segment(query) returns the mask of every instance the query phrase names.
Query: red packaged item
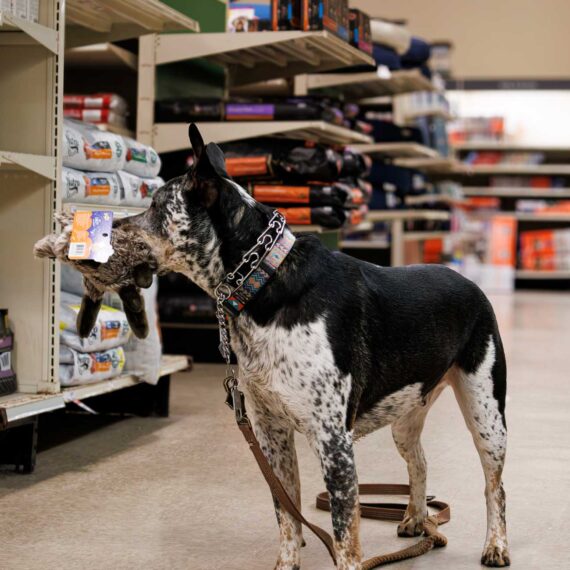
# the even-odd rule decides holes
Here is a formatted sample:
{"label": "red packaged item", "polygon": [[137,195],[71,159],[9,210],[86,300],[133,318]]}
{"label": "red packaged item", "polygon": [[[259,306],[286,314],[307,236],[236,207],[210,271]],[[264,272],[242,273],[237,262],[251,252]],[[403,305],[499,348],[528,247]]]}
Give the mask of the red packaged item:
{"label": "red packaged item", "polygon": [[69,94],[64,95],[64,108],[104,109],[110,109],[119,113],[126,113],[128,109],[128,106],[124,98],[116,94],[110,93],[101,93],[99,94],[91,94],[87,95]]}
{"label": "red packaged item", "polygon": [[122,115],[116,113],[108,109],[69,108],[64,108],[64,115],[65,117],[79,120],[91,123],[102,124],[109,124],[122,127],[126,127],[126,118]]}
{"label": "red packaged item", "polygon": [[262,176],[270,174],[269,163],[270,155],[261,155],[263,156],[243,157],[226,157],[226,169],[229,175],[233,177]]}

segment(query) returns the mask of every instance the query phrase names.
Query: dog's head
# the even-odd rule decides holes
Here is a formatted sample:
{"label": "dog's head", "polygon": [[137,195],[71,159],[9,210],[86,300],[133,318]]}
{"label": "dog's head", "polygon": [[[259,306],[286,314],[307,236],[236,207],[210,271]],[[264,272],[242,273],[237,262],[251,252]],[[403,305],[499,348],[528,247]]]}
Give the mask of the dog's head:
{"label": "dog's head", "polygon": [[[223,152],[215,143],[205,144],[196,126],[190,125],[189,135],[195,158],[194,166],[184,175],[171,180],[155,193],[150,207],[141,214],[117,220],[113,222],[112,243],[115,252],[107,263],[101,264],[90,261],[71,262],[83,274],[86,292],[78,319],[78,330],[81,336],[87,336],[94,325],[104,291],[108,289],[118,291],[122,298],[126,314],[136,335],[143,338],[148,332],[143,301],[137,289],[150,286],[153,272],[181,272],[211,295],[226,272],[234,268],[266,227],[274,211],[257,202],[241,187],[230,179],[226,171]],[[64,215],[59,218],[64,231],[58,236],[48,236],[36,244],[35,252],[38,257],[55,257],[70,264],[67,254],[72,218]]]}
{"label": "dog's head", "polygon": [[130,226],[140,232],[150,247],[161,271],[171,271],[180,272],[211,294],[225,273],[238,264],[241,257],[255,242],[258,235],[265,229],[273,211],[257,202],[241,187],[231,180],[226,170],[223,152],[214,142],[205,145],[197,126],[190,125],[189,135],[195,158],[194,166],[184,175],[171,180],[155,193],[150,207],[144,213],[117,221],[118,226],[125,229]]}

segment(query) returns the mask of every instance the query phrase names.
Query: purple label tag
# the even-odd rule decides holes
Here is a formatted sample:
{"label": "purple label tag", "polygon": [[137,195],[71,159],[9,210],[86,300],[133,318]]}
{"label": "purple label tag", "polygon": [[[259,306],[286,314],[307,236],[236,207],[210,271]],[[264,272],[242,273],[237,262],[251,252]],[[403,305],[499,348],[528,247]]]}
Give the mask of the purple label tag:
{"label": "purple label tag", "polygon": [[226,104],[226,117],[236,119],[236,118],[245,119],[258,119],[256,120],[265,119],[272,119],[274,116],[275,106],[272,104]]}

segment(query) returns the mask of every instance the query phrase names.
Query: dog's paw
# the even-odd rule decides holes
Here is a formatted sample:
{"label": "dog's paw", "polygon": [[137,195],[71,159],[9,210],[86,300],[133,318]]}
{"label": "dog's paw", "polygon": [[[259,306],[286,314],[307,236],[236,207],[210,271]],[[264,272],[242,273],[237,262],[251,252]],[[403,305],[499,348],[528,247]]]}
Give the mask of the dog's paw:
{"label": "dog's paw", "polygon": [[489,567],[503,567],[510,566],[510,555],[509,557],[508,547],[498,546],[494,544],[488,544],[485,548],[482,554],[481,561],[482,564]]}
{"label": "dog's paw", "polygon": [[414,537],[418,536],[422,534],[424,530],[424,526],[425,516],[409,516],[407,515],[404,519],[398,526],[397,531],[397,535],[400,537]]}
{"label": "dog's paw", "polygon": [[292,564],[294,565],[289,564],[285,564],[280,561],[278,561],[276,565],[274,570],[300,570],[300,564]]}

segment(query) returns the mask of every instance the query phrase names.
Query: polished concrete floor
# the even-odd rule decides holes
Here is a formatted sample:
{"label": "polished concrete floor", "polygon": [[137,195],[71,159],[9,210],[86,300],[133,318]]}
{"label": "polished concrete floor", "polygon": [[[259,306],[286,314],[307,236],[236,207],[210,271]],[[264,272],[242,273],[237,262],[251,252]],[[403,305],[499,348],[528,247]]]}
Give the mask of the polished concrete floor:
{"label": "polished concrete floor", "polygon": [[[5,570],[113,569],[178,570],[272,570],[277,554],[277,530],[269,494],[223,400],[220,367],[197,365],[192,373],[176,376],[172,396],[172,416],[168,419],[144,419],[66,418],[62,426],[65,443],[54,444],[39,454],[36,473],[26,476],[0,470],[0,569]],[[505,478],[513,568],[522,569],[570,569],[570,446],[570,294],[522,294],[494,298],[510,364],[508,412],[509,448]],[[485,531],[483,480],[478,458],[450,390],[445,392],[431,411],[423,438],[429,465],[428,490],[452,503],[452,522],[443,528],[450,541],[448,547],[395,567],[403,570],[447,567],[457,569],[478,568]],[[392,443],[388,429],[366,438],[356,449],[361,482],[405,482],[405,468]],[[301,436],[298,441],[306,515],[319,524],[328,525],[328,516],[312,507],[315,494],[322,489],[318,465]],[[397,538],[394,523],[363,521],[362,533],[365,555],[402,547],[407,542]],[[309,535],[303,555],[303,570],[322,570],[332,567],[323,548]]]}

